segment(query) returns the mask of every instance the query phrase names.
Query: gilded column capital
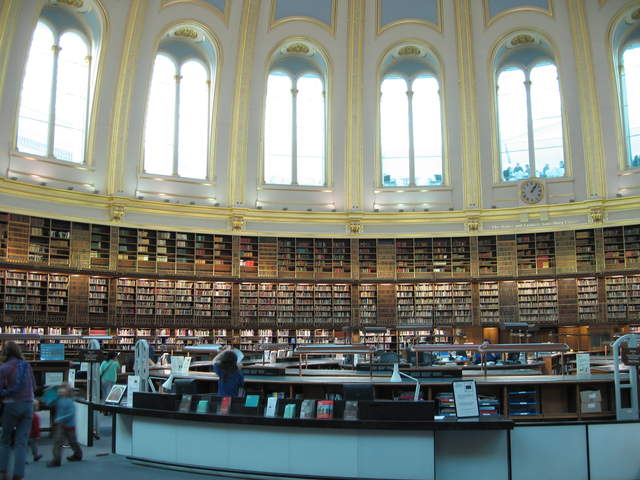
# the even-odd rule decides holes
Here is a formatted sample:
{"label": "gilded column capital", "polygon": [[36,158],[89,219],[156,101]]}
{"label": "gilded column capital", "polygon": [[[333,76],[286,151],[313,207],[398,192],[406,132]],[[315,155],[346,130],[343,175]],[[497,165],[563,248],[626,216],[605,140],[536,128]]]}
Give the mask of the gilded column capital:
{"label": "gilded column capital", "polygon": [[602,223],[604,220],[604,209],[601,207],[595,207],[590,209],[590,214],[589,212],[590,218],[592,223]]}
{"label": "gilded column capital", "polygon": [[475,232],[479,231],[480,225],[480,221],[479,217],[475,216],[471,216],[473,217],[468,217],[466,221],[466,230],[469,232]]}
{"label": "gilded column capital", "polygon": [[237,232],[241,232],[245,230],[246,222],[244,216],[240,215],[233,215],[230,220],[231,226],[232,231]]}
{"label": "gilded column capital", "polygon": [[353,220],[348,224],[347,229],[349,234],[354,235],[358,235],[362,233],[363,227],[360,221],[358,220]]}
{"label": "gilded column capital", "polygon": [[124,216],[126,212],[126,208],[124,205],[120,204],[112,204],[110,207],[110,217],[112,221],[117,222],[121,221]]}

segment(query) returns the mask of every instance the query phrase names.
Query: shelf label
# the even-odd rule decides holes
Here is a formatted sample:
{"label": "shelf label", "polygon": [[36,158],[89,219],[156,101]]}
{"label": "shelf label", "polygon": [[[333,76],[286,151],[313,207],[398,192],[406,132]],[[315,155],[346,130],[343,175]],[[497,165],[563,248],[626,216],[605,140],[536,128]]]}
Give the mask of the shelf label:
{"label": "shelf label", "polygon": [[623,363],[628,366],[640,366],[640,347],[627,347],[623,346],[621,350],[621,354]]}

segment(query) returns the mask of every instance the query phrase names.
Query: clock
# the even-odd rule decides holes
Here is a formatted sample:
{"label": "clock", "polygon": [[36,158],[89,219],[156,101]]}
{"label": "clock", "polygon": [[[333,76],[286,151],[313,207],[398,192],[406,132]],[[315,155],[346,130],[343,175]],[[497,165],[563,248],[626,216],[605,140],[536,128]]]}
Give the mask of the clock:
{"label": "clock", "polygon": [[538,203],[543,199],[544,193],[544,184],[536,179],[528,179],[523,181],[520,185],[520,197],[523,202],[530,204],[534,204]]}

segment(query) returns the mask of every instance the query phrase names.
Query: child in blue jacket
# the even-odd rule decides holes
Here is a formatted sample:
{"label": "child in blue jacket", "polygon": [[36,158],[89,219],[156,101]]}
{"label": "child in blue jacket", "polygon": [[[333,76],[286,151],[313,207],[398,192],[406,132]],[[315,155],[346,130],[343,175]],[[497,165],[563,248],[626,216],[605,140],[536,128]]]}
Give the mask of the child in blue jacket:
{"label": "child in blue jacket", "polygon": [[58,389],[58,397],[54,404],[55,408],[55,416],[54,420],[55,424],[53,448],[53,459],[46,465],[49,467],[59,467],[61,464],[61,452],[65,439],[71,447],[73,451],[73,455],[67,457],[67,461],[78,461],[82,460],[82,450],[76,438],[75,427],[75,405],[72,396],[72,390],[68,384],[61,384]]}

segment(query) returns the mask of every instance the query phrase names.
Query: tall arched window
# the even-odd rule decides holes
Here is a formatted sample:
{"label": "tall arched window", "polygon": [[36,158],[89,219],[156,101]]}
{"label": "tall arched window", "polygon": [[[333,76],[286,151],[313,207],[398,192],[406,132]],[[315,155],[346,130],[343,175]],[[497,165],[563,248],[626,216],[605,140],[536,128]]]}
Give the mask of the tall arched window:
{"label": "tall arched window", "polygon": [[88,119],[91,63],[90,46],[86,36],[76,30],[62,30],[41,20],[35,29],[29,53],[22,87],[18,121],[17,149],[22,152],[83,164],[85,156],[85,143]]}
{"label": "tall arched window", "polygon": [[264,143],[264,184],[315,186],[326,185],[326,115],[324,61],[315,50],[305,44],[296,44],[282,49],[275,57],[268,77],[265,110]]}
{"label": "tall arched window", "polygon": [[160,50],[155,59],[149,93],[145,126],[145,140],[144,171],[151,174],[183,177],[197,179],[207,179],[207,173],[210,131],[210,113],[211,57],[206,53],[212,49],[200,48],[194,40],[201,38],[200,43],[207,43],[200,33],[190,27],[179,27],[161,43]]}
{"label": "tall arched window", "polygon": [[443,184],[443,146],[441,101],[439,81],[435,73],[435,61],[424,49],[414,46],[404,46],[391,52],[384,61],[384,73],[380,87],[380,141],[382,186],[387,187],[409,187]]}
{"label": "tall arched window", "polygon": [[497,97],[500,167],[502,181],[515,181],[530,177],[560,177],[565,175],[564,142],[561,96],[557,69],[552,58],[540,45],[534,37],[524,34],[516,37],[515,45],[526,45],[521,48],[513,48],[515,39],[511,39],[511,47],[504,53],[497,72]]}
{"label": "tall arched window", "polygon": [[623,112],[625,123],[625,134],[628,156],[628,163],[630,167],[635,168],[640,167],[640,87],[640,41],[627,46],[622,55],[621,84],[623,90],[622,95]]}

